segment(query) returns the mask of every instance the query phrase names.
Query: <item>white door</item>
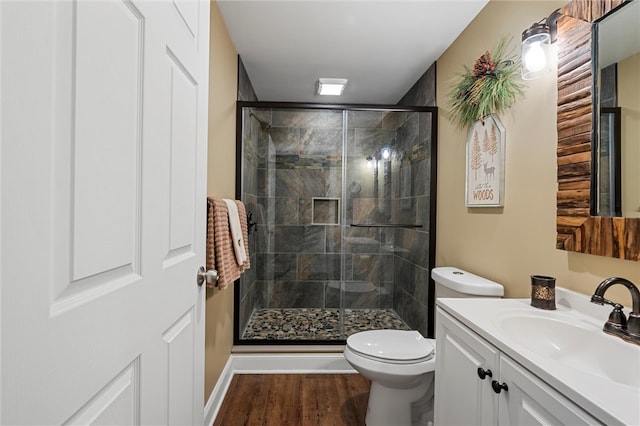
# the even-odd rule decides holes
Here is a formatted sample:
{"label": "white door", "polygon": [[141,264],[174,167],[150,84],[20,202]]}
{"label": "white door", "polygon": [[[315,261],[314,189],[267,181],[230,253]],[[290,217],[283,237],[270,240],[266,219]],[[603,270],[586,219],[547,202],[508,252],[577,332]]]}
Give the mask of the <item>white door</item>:
{"label": "white door", "polygon": [[204,263],[206,200],[206,153],[209,2],[116,0],[102,1],[0,1],[0,185],[1,285],[0,424],[203,424],[204,290],[196,285],[196,269]]}

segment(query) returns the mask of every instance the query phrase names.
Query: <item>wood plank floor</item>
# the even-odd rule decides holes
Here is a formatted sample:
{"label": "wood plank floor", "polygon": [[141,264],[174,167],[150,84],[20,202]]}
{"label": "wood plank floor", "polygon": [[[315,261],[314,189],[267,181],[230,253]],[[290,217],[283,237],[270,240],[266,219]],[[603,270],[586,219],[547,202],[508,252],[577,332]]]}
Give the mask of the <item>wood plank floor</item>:
{"label": "wood plank floor", "polygon": [[238,374],[233,377],[213,426],[238,426],[242,425],[253,426],[263,425],[276,426],[358,426],[364,424],[370,386],[370,382],[359,374]]}

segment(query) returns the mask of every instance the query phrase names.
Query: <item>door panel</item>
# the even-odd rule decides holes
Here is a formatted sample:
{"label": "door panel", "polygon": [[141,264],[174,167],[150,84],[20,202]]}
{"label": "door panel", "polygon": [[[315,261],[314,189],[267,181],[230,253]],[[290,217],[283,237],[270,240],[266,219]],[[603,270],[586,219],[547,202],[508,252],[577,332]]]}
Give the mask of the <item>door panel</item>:
{"label": "door panel", "polygon": [[112,380],[97,394],[65,423],[65,425],[111,425],[140,424],[138,400],[139,402],[139,359],[129,365]]}
{"label": "door panel", "polygon": [[166,259],[169,263],[178,256],[193,255],[195,202],[194,195],[194,188],[196,165],[195,160],[197,128],[196,114],[197,108],[197,84],[184,65],[169,49],[167,53],[171,76],[170,85],[171,89],[170,112],[171,133],[170,162],[170,202],[169,251]]}
{"label": "door panel", "polygon": [[173,3],[180,16],[184,24],[184,28],[188,31],[191,37],[195,39],[198,32],[198,13],[199,3],[188,0],[175,0]]}
{"label": "door panel", "polygon": [[[58,35],[54,45],[57,55],[52,65],[55,75],[60,76],[59,81],[53,82],[54,106],[52,113],[57,131],[53,142],[57,154],[54,160],[53,216],[56,220],[54,246],[61,248],[54,253],[57,272],[52,312],[64,311],[76,304],[93,299],[107,292],[140,279],[140,268],[142,192],[141,184],[142,120],[143,43],[142,17],[133,4],[118,1],[59,5],[57,9]],[[117,37],[105,37],[110,28],[119,28]]]}
{"label": "door panel", "polygon": [[[96,2],[0,2],[0,98],[1,176],[0,231],[2,235],[0,305],[1,324],[0,389],[0,424],[202,424],[204,397],[204,291],[195,284],[196,269],[204,263],[206,211],[206,156],[209,2],[193,2],[183,5],[162,1],[111,0]],[[193,32],[185,30],[189,21]]]}
{"label": "door panel", "polygon": [[477,424],[488,425],[497,423],[498,407],[498,401],[491,389],[491,377],[480,378],[477,372],[478,368],[491,371],[493,375],[497,375],[497,369],[499,365],[499,354],[497,350],[459,325],[459,323],[441,309],[437,307],[436,358],[436,371],[441,373],[435,375],[434,423],[440,425],[466,425]]}
{"label": "door panel", "polygon": [[168,425],[195,424],[191,407],[194,396],[193,391],[190,385],[194,372],[193,348],[195,343],[194,312],[190,310],[168,329],[163,334],[163,339],[166,345],[167,360],[168,396],[166,403],[168,410]]}
{"label": "door panel", "polygon": [[[72,44],[63,47],[72,50],[72,72],[71,93],[64,94],[72,98],[70,115],[73,132],[71,139],[72,229],[73,277],[74,281],[115,269],[122,269],[122,273],[132,274],[139,265],[141,196],[142,106],[142,92],[144,57],[142,16],[132,3],[119,1],[101,2],[79,2],[76,6]],[[104,243],[95,244],[96,240]]]}

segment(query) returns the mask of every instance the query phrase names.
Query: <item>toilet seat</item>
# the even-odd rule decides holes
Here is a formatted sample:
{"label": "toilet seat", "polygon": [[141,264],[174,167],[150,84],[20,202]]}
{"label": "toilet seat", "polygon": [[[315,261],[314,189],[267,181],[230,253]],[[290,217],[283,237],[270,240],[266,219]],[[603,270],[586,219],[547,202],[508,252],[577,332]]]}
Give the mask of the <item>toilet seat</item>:
{"label": "toilet seat", "polygon": [[347,347],[356,354],[365,358],[386,363],[399,364],[413,364],[423,362],[429,360],[434,357],[435,350],[431,339],[425,339],[418,331],[390,330],[369,330],[371,331],[360,332],[349,336],[347,340]]}

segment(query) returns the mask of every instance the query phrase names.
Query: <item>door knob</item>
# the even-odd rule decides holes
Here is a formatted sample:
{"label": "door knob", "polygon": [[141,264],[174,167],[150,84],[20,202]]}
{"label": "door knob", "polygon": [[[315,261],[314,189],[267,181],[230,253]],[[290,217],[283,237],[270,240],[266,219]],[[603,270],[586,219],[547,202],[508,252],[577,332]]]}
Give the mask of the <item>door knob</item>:
{"label": "door knob", "polygon": [[205,267],[201,266],[198,270],[197,275],[197,282],[198,286],[202,286],[202,284],[206,281],[207,285],[211,284],[214,285],[217,283],[219,277],[216,269],[209,270],[205,270]]}

